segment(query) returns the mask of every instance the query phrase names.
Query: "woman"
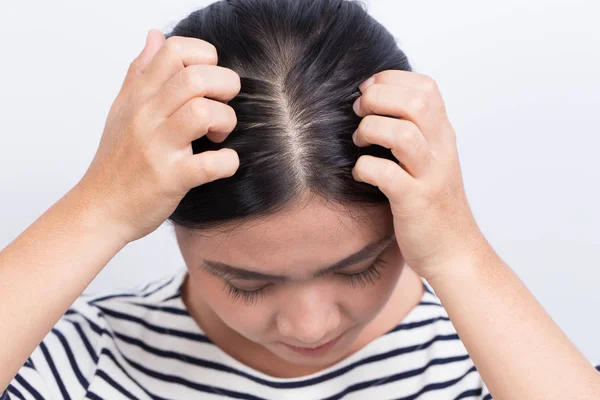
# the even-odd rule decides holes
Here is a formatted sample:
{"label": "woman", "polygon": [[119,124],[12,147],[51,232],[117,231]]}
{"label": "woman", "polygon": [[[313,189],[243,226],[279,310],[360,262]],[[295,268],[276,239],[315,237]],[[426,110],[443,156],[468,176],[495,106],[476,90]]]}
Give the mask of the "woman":
{"label": "woman", "polygon": [[[413,71],[391,35],[356,2],[337,0],[241,0],[220,2],[192,13],[166,35],[151,29],[145,47],[132,64],[110,112],[97,153],[82,180],[0,254],[0,319],[6,328],[1,331],[0,380],[3,398],[177,399],[230,397],[251,399],[376,398],[491,399],[600,398],[600,375],[548,316],[520,280],[495,253],[478,228],[466,200],[453,131],[434,80]],[[175,275],[138,291],[97,296],[81,295],[93,278],[125,245],[151,233],[166,220],[172,223],[186,266]]]}

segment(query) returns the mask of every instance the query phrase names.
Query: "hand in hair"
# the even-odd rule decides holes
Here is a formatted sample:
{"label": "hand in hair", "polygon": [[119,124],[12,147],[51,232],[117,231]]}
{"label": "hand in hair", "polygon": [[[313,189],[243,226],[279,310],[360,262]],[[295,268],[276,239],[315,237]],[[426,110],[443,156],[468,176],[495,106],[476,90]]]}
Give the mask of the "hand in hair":
{"label": "hand in hair", "polygon": [[77,186],[91,199],[99,199],[108,218],[114,218],[124,229],[125,241],[130,242],[145,236],[158,228],[173,212],[183,197],[190,189],[214,180],[232,176],[239,167],[238,153],[229,147],[193,155],[191,142],[205,135],[215,142],[222,142],[237,124],[235,111],[226,103],[240,93],[240,76],[231,69],[217,66],[218,58],[215,46],[201,39],[178,36],[166,38],[159,30],[150,30],[143,50],[131,63],[121,89],[110,110],[98,150],[87,172]]}
{"label": "hand in hair", "polygon": [[400,163],[368,155],[360,156],[351,173],[356,180],[377,186],[389,199],[394,218],[394,225],[398,245],[408,265],[426,279],[432,279],[450,259],[459,260],[486,246],[485,240],[475,221],[466,198],[456,144],[456,134],[449,121],[441,95],[436,82],[428,76],[414,72],[398,70],[386,70],[376,74],[359,86],[362,94],[353,105],[356,115],[363,117],[353,137],[355,144],[360,147],[375,144],[391,149],[394,156]]}

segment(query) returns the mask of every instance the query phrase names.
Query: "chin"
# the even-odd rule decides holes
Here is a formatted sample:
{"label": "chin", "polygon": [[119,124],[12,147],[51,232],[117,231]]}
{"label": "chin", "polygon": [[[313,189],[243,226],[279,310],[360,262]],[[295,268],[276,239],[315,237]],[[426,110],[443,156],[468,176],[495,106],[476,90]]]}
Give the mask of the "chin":
{"label": "chin", "polygon": [[351,332],[347,331],[335,339],[335,343],[329,346],[325,345],[325,349],[309,351],[295,350],[282,343],[274,344],[268,347],[271,352],[284,361],[303,366],[312,367],[327,367],[343,359],[348,353],[353,342]]}

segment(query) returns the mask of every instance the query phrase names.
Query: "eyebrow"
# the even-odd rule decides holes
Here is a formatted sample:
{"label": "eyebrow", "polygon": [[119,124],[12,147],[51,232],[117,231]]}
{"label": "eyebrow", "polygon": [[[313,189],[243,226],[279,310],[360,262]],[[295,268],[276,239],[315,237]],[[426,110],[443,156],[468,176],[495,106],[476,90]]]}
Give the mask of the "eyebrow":
{"label": "eyebrow", "polygon": [[[262,273],[243,266],[235,266],[220,262],[202,259],[200,266],[212,274],[223,277],[227,279],[283,281],[289,280],[288,276],[283,275]],[[367,245],[362,249],[329,266],[320,269],[313,274],[313,277],[318,277],[344,268],[374,256],[386,249],[390,244],[396,240],[395,232],[391,235],[385,237]]]}

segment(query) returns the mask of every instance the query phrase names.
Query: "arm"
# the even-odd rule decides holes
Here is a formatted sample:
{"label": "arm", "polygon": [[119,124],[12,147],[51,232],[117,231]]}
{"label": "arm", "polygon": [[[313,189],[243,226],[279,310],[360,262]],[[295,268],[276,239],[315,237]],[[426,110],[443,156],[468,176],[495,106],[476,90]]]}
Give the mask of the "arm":
{"label": "arm", "polygon": [[357,129],[354,143],[360,147],[375,144],[388,148],[400,162],[370,155],[360,155],[352,172],[356,180],[377,186],[390,200],[397,242],[407,264],[429,282],[441,301],[487,387],[495,399],[600,399],[600,375],[552,320],[521,281],[493,250],[478,227],[466,197],[456,143],[456,133],[450,123],[439,88],[431,77],[410,71],[386,70],[376,74],[359,86],[361,93],[353,105],[355,113],[363,118]]}
{"label": "arm", "polygon": [[441,268],[438,275],[428,280],[441,301],[482,378],[495,399],[600,399],[600,375],[549,316],[514,272],[505,264],[481,235],[480,241],[481,245],[477,250],[456,255]]}
{"label": "arm", "polygon": [[37,219],[31,226],[0,252],[0,317],[3,327],[0,331],[0,393],[4,391],[21,366],[69,307],[102,269],[128,242],[121,239],[119,228],[110,221],[93,202],[93,198],[77,185]]}
{"label": "arm", "polygon": [[[218,66],[217,49],[208,42],[194,38],[174,36],[167,40],[160,31],[152,29],[148,33],[144,49],[130,65],[122,87],[110,110],[98,150],[87,172],[76,186],[48,210],[23,233],[0,253],[0,320],[6,329],[0,329],[0,393],[4,390],[31,353],[106,264],[128,243],[144,237],[155,230],[174,212],[181,200],[190,189],[214,180],[232,176],[239,166],[239,157],[233,149],[225,148],[193,155],[190,142],[210,133],[224,140],[236,125],[235,110],[225,103],[240,93],[240,77],[235,71]],[[201,82],[201,85],[181,86],[181,82]],[[187,68],[194,64],[203,65],[202,69]]]}

